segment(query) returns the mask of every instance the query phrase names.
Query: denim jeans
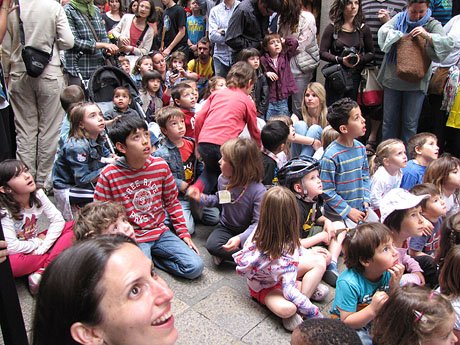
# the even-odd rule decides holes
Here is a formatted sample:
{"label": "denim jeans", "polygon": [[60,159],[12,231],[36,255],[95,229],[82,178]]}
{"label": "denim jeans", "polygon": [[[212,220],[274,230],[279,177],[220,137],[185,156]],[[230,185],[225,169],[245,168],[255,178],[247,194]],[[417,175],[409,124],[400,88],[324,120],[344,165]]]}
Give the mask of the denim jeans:
{"label": "denim jeans", "polygon": [[200,256],[181,239],[170,231],[165,231],[157,240],[148,242],[139,243],[139,247],[148,258],[154,261],[155,266],[163,270],[184,278],[194,279],[200,276],[204,268],[204,264]]}
{"label": "denim jeans", "polygon": [[[317,125],[311,125],[309,128],[305,121],[297,121],[294,126],[296,134],[313,138],[321,141],[322,130],[321,126]],[[291,148],[292,157],[296,157],[300,155],[306,155],[312,157],[315,151],[312,146],[308,145],[292,143]]]}
{"label": "denim jeans", "polygon": [[290,114],[288,106],[287,98],[279,101],[269,102],[269,103],[266,115],[266,120],[273,116],[281,115],[285,115],[290,116]]}
{"label": "denim jeans", "polygon": [[422,91],[400,91],[384,87],[384,112],[382,132],[382,141],[391,138],[400,138],[406,144],[412,136],[417,133],[418,122],[423,104],[423,101],[425,96]]}
{"label": "denim jeans", "polygon": [[213,58],[214,69],[215,73],[216,76],[220,76],[224,78],[226,78],[231,66],[228,66],[222,63],[220,60]]}

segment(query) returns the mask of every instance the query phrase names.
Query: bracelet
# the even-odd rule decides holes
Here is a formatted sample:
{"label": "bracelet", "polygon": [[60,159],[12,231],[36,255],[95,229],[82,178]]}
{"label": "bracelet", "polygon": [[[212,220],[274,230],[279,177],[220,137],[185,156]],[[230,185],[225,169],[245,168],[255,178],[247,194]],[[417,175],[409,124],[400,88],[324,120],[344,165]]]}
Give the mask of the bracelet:
{"label": "bracelet", "polygon": [[335,56],[336,63],[340,63],[338,61],[338,56]]}
{"label": "bracelet", "polygon": [[9,8],[4,6],[0,6],[0,8],[5,10],[8,11],[9,9]]}

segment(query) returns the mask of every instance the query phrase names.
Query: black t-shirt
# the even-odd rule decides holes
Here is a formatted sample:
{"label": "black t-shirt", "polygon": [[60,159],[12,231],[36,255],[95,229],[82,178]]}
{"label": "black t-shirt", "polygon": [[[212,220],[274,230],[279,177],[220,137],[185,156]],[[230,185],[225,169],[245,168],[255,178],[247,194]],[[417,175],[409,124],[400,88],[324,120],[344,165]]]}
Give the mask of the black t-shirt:
{"label": "black t-shirt", "polygon": [[[318,196],[318,200],[313,202],[307,202],[303,200],[297,198],[297,201],[299,210],[300,230],[301,238],[305,238],[308,236],[308,232],[313,225],[315,225],[315,221],[322,216],[320,209],[320,204],[321,200]],[[316,204],[315,209],[313,206]]]}
{"label": "black t-shirt", "polygon": [[264,169],[264,177],[262,183],[267,186],[273,185],[276,182],[275,179],[277,176],[277,170],[278,170],[276,161],[267,155],[265,153],[261,152]]}
{"label": "black t-shirt", "polygon": [[[164,10],[164,24],[163,29],[165,30],[164,43],[164,48],[166,49],[174,39],[178,32],[180,27],[186,27],[186,13],[182,6],[175,5]],[[188,39],[187,30],[185,30],[185,35],[178,44],[174,47],[173,51],[175,51],[181,47],[187,47],[187,41]]]}

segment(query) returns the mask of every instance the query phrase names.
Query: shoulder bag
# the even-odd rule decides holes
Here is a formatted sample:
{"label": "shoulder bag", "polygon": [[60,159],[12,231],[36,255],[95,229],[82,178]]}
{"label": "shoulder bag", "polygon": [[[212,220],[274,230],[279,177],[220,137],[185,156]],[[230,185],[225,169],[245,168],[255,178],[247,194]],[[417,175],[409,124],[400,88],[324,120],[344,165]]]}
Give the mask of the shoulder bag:
{"label": "shoulder bag", "polygon": [[315,69],[319,66],[320,60],[319,48],[317,42],[315,35],[311,43],[306,46],[305,50],[300,52],[294,57],[297,64],[299,68],[303,73],[307,73]]}
{"label": "shoulder bag", "polygon": [[431,60],[426,53],[426,40],[419,36],[413,37],[409,34],[405,34],[397,43],[397,74],[399,78],[407,82],[418,83],[425,77],[431,64]]}

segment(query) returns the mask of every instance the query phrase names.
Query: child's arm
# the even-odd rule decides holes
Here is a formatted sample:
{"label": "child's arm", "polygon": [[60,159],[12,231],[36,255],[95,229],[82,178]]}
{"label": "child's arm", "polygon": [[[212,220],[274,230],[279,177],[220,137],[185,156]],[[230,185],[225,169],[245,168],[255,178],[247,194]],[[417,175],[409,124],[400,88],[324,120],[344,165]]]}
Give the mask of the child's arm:
{"label": "child's arm", "polygon": [[309,248],[319,243],[324,242],[327,246],[335,235],[336,230],[332,222],[324,216],[320,216],[315,223],[323,226],[323,231],[311,237],[301,239],[301,243],[304,248]]}
{"label": "child's arm", "polygon": [[[260,149],[261,146],[262,148],[261,136],[260,131],[257,125],[257,109],[254,103],[248,97],[247,100],[246,106],[246,110],[244,116],[245,122],[246,122],[248,126],[248,130],[252,139],[254,139],[257,143]],[[195,136],[196,134],[196,123],[195,125]]]}
{"label": "child's arm", "polygon": [[35,255],[41,255],[47,252],[58,238],[59,238],[65,225],[65,221],[62,216],[62,215],[48,198],[42,190],[37,191],[37,196],[41,202],[43,208],[43,212],[48,219],[50,223],[45,238],[41,244],[34,252]]}
{"label": "child's arm", "polygon": [[290,59],[295,55],[296,51],[296,50],[299,45],[298,41],[296,39],[289,37],[284,38],[284,40],[286,48],[286,54],[288,59]]}
{"label": "child's arm", "polygon": [[[184,25],[178,27],[178,31],[174,39],[173,40],[166,49],[164,49],[162,53],[164,57],[166,57],[170,55],[172,51],[176,46],[182,39],[185,35],[186,31],[185,22]],[[185,10],[184,12],[184,17],[185,15]]]}
{"label": "child's arm", "polygon": [[[8,214],[0,220],[1,222],[6,242],[8,243],[8,250],[10,254],[22,253],[27,254],[31,253],[42,244],[43,241],[42,238],[37,237],[31,238],[27,240],[19,240],[16,233],[14,225],[19,223]],[[6,212],[4,209],[2,212]]]}
{"label": "child's arm", "polygon": [[400,281],[403,275],[405,270],[405,266],[401,264],[397,263],[387,270],[390,273],[391,277],[389,281],[389,289],[390,293],[394,292],[396,288],[400,288]]}
{"label": "child's arm", "polygon": [[69,145],[66,154],[66,158],[74,174],[74,181],[76,186],[85,188],[90,184],[96,182],[101,172],[103,167],[101,162],[101,168],[94,170],[90,170],[89,164],[92,159],[91,156],[91,149],[87,140],[85,144],[81,144],[82,140],[78,140],[75,145]]}
{"label": "child's arm", "polygon": [[410,239],[409,244],[409,255],[412,257],[420,256],[429,254],[424,253],[423,250],[424,249],[426,244],[429,240],[430,236],[422,236],[418,237],[414,237]]}
{"label": "child's arm", "polygon": [[355,329],[359,329],[365,326],[374,319],[381,308],[385,303],[389,297],[387,293],[383,291],[377,291],[374,295],[371,302],[368,306],[364,308],[359,311],[351,312],[343,310],[338,307],[340,314],[340,319],[345,323]]}

